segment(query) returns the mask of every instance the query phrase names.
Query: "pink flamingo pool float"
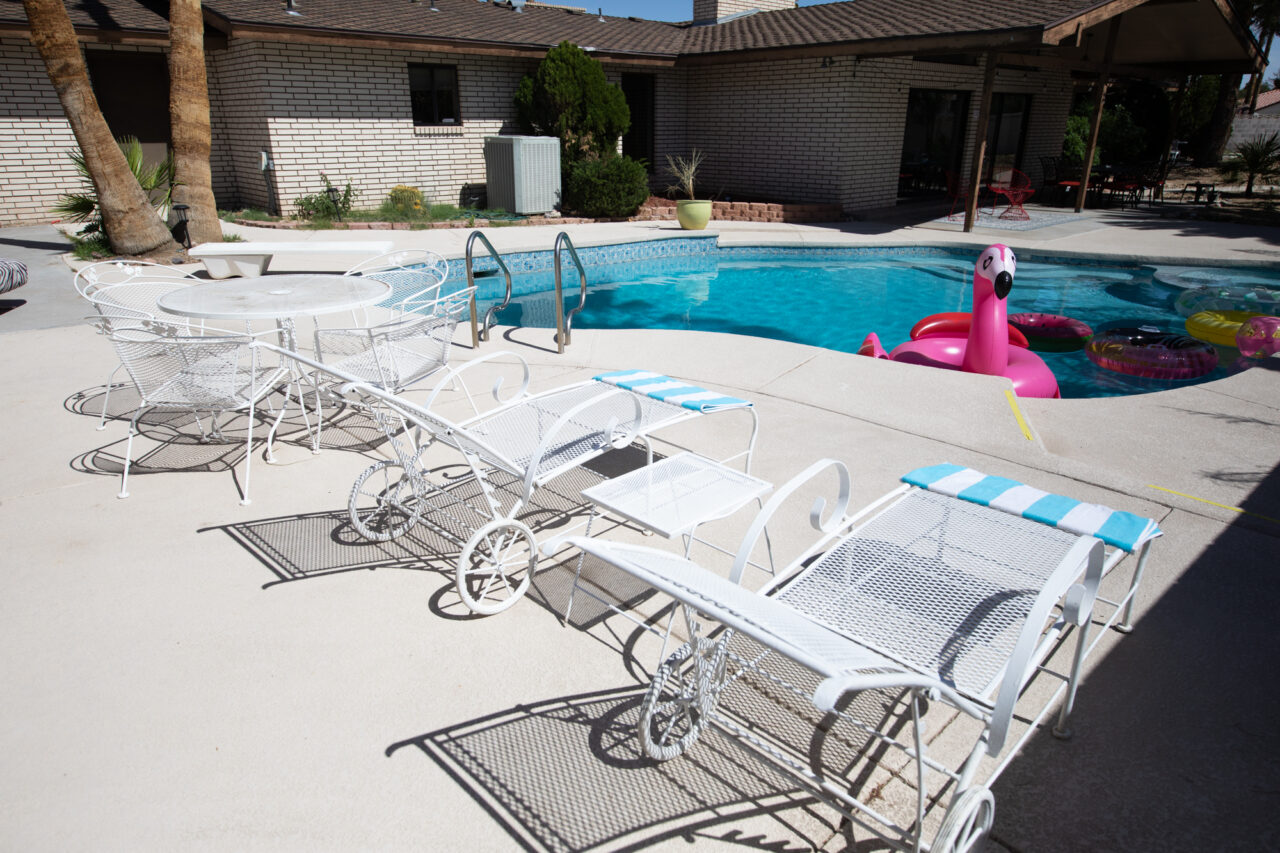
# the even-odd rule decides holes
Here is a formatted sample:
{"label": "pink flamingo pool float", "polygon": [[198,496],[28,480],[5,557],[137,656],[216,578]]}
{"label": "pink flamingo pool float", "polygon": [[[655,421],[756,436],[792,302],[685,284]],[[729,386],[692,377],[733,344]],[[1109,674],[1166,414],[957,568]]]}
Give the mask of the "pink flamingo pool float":
{"label": "pink flamingo pool float", "polygon": [[973,309],[966,336],[960,336],[961,328],[945,329],[939,334],[925,334],[903,343],[886,354],[875,332],[868,334],[859,353],[895,361],[990,375],[1005,376],[1012,381],[1015,392],[1021,396],[1058,398],[1060,394],[1056,377],[1040,357],[1027,349],[1010,345],[1006,298],[1012,287],[1017,262],[1013,251],[1005,245],[995,244],[983,250],[975,265],[973,280]]}

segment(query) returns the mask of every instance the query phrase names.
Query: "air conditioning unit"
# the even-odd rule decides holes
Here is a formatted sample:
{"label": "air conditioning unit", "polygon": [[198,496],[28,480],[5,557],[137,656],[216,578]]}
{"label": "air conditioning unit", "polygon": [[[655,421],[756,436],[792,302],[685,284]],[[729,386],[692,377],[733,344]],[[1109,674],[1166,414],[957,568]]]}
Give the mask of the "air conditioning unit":
{"label": "air conditioning unit", "polygon": [[561,193],[560,140],[555,137],[510,136],[485,137],[485,155],[488,207],[519,214],[537,214],[553,210],[559,202]]}

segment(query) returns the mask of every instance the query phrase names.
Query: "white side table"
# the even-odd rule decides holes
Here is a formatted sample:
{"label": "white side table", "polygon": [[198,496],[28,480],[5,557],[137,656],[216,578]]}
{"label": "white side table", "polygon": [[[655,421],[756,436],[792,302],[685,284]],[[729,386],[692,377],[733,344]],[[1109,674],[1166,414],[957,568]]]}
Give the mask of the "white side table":
{"label": "white side table", "polygon": [[[690,452],[684,452],[583,490],[580,494],[593,505],[592,516],[588,523],[586,535],[590,535],[591,522],[600,510],[615,515],[669,539],[685,536],[684,557],[688,556],[696,537],[696,530],[701,524],[729,516],[750,502],[758,500],[774,488],[771,483]],[[564,618],[568,622],[579,583],[583,561],[580,557]]]}

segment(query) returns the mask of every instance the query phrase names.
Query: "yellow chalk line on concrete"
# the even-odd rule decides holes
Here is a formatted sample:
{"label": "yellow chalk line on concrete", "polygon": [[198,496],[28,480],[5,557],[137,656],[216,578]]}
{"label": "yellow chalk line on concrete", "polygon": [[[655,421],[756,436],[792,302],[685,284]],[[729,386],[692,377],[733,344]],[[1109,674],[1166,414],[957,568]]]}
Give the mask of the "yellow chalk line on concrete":
{"label": "yellow chalk line on concrete", "polygon": [[1147,487],[1196,501],[1242,514],[1253,516],[1273,523],[1280,524],[1280,519],[1272,518],[1262,514],[1252,512],[1239,507],[1224,504],[1191,495],[1171,489],[1147,483]]}
{"label": "yellow chalk line on concrete", "polygon": [[1004,392],[1020,428],[1025,438],[1030,441],[1034,441],[1034,436],[1030,429],[1028,424],[1020,410],[1017,404],[1016,394],[1011,390],[1006,389]]}

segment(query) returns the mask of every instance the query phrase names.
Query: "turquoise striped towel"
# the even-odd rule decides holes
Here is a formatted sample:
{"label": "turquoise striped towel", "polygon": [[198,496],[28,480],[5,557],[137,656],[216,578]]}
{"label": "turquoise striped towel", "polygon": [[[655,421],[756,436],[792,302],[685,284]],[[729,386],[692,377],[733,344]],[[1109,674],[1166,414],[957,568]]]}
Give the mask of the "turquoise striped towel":
{"label": "turquoise striped towel", "polygon": [[1149,540],[1163,534],[1154,521],[1126,512],[1113,510],[1104,506],[1088,504],[1063,496],[1051,494],[1003,477],[989,476],[975,470],[952,464],[939,464],[918,469],[901,478],[906,483],[1053,526],[1073,534],[1094,536],[1110,545],[1131,552]]}
{"label": "turquoise striped towel", "polygon": [[753,406],[750,402],[692,385],[654,372],[638,370],[622,370],[596,375],[593,379],[646,395],[655,399],[674,404],[699,412],[705,412]]}

